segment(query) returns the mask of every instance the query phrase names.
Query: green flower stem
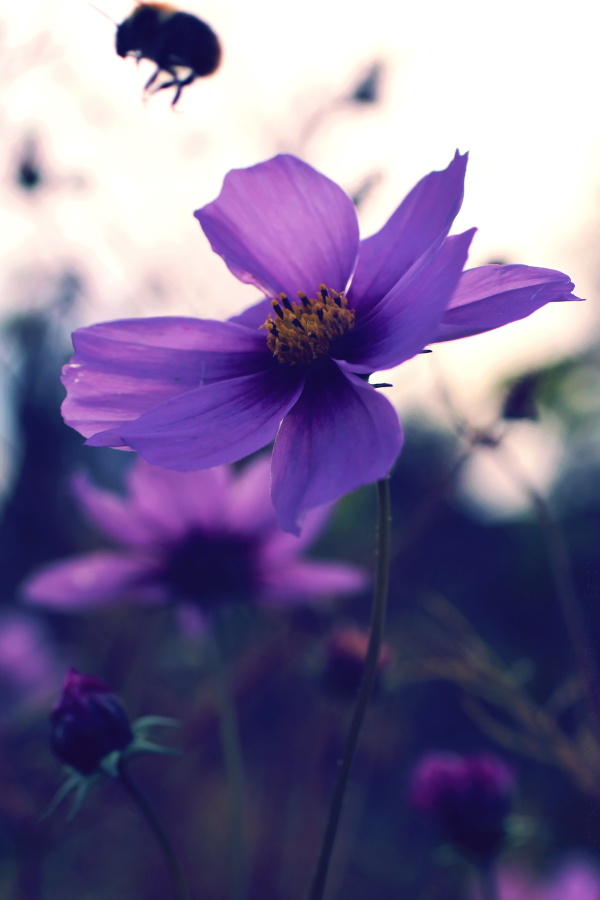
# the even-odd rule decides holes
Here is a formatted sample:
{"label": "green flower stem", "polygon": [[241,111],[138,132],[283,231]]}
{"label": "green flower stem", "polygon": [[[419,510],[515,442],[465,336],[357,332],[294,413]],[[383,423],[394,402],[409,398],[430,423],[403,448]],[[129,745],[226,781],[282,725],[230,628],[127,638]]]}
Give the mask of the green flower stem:
{"label": "green flower stem", "polygon": [[363,676],[352,717],[345,747],[334,790],[328,821],[308,900],[322,900],[346,789],[361,730],[376,676],[385,620],[389,586],[391,504],[388,478],[377,482],[378,507],[377,518],[377,551],[375,580],[370,635]]}
{"label": "green flower stem", "polygon": [[173,895],[176,900],[191,900],[180,864],[168,838],[157,816],[128,771],[125,759],[121,756],[117,765],[119,781],[137,806],[156,837],[164,856],[170,875],[173,887]]}
{"label": "green flower stem", "polygon": [[482,900],[501,900],[494,868],[491,864],[483,865],[478,869],[479,882]]}
{"label": "green flower stem", "polygon": [[213,662],[219,719],[220,735],[230,796],[231,810],[231,843],[230,847],[231,873],[231,900],[245,900],[247,893],[247,877],[248,865],[246,849],[247,845],[244,810],[244,766],[234,698],[232,692],[225,659],[224,647],[225,641],[224,622],[217,617],[214,628],[213,653]]}

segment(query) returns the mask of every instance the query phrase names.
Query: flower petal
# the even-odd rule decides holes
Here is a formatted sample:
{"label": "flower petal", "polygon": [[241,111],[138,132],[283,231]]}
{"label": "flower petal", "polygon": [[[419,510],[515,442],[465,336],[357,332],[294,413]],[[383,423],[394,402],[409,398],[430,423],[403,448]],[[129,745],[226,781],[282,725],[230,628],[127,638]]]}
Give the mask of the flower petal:
{"label": "flower petal", "polygon": [[100,531],[118,544],[128,547],[144,547],[154,538],[156,529],[152,527],[152,523],[145,522],[133,507],[130,499],[94,485],[85,473],[79,473],[72,479],[72,487],[79,504],[89,519]]}
{"label": "flower petal", "polygon": [[270,496],[270,455],[266,454],[252,460],[239,472],[232,485],[229,498],[228,523],[230,529],[234,532],[251,535],[260,533],[261,543],[269,541],[270,536],[273,532],[282,534],[277,524]]}
{"label": "flower petal", "polygon": [[568,276],[555,270],[518,265],[489,265],[465,271],[462,275],[443,318],[435,342],[452,340],[488,331],[528,316],[542,306],[549,302],[580,299],[572,294],[574,287]]}
{"label": "flower petal", "polygon": [[349,304],[354,307],[379,300],[396,284],[423,254],[436,248],[446,236],[462,204],[464,179],[468,154],[462,156],[457,152],[453,160],[445,170],[430,173],[415,186],[379,232],[361,242],[358,264],[349,293]]}
{"label": "flower petal", "polygon": [[220,529],[227,521],[233,488],[231,471],[225,466],[190,472],[179,472],[148,464],[140,458],[128,472],[127,484],[129,501],[138,518],[153,530],[153,543],[171,542],[178,538],[183,538],[196,528],[204,528],[208,531]]}
{"label": "flower petal", "polygon": [[390,403],[371,386],[355,376],[344,374],[335,363],[330,361],[311,372],[300,398],[283,421],[275,443],[272,462],[272,497],[279,523],[284,530],[299,534],[299,523],[302,513],[308,509],[335,501],[348,492],[387,476],[402,447],[402,430],[396,413]]}
{"label": "flower petal", "polygon": [[153,602],[162,599],[158,583],[152,580],[156,568],[152,560],[127,556],[109,552],[99,552],[71,558],[45,568],[32,576],[21,588],[26,602],[68,612],[96,608],[113,604],[125,600],[135,600]]}
{"label": "flower petal", "polygon": [[296,602],[327,601],[336,596],[357,593],[368,586],[369,579],[365,571],[353,566],[333,563],[298,561],[277,569],[271,568],[262,580],[264,592],[262,599],[264,605],[278,606]]}
{"label": "flower petal", "polygon": [[356,311],[356,327],[344,337],[343,358],[355,373],[368,373],[393,367],[412,357],[433,340],[438,331],[441,318],[450,301],[460,277],[475,229],[447,239],[433,256],[422,257],[399,283],[395,285],[381,302],[361,315],[362,310]]}
{"label": "flower petal", "polygon": [[[283,417],[296,401],[302,390],[303,374],[274,363],[260,372],[191,390],[153,408],[133,422],[99,436],[102,441],[109,440],[132,447],[150,463],[184,471],[206,468],[238,460],[258,450],[272,440]],[[96,444],[93,437],[88,443]]]}
{"label": "flower petal", "polygon": [[252,329],[257,329],[266,322],[267,318],[272,314],[273,310],[270,299],[264,298],[238,315],[234,316],[229,319],[230,322],[245,326]]}
{"label": "flower petal", "polygon": [[355,267],[359,244],[357,216],[353,204],[340,187],[294,156],[281,155],[248,169],[232,171],[226,176],[221,193],[217,199],[195,213],[214,251],[221,256],[232,273],[243,282],[254,284],[272,298],[283,292],[294,300],[299,289],[312,296],[322,282],[339,292],[345,289]]}
{"label": "flower petal", "polygon": [[61,411],[66,422],[87,437],[137,417],[155,405],[201,384],[239,375],[256,369],[257,360],[268,353],[264,336],[232,323],[169,317],[116,321],[78,330],[73,336],[75,355],[63,370],[63,383],[68,392]]}
{"label": "flower petal", "polygon": [[[272,566],[283,560],[288,560],[298,556],[314,543],[325,529],[333,511],[333,504],[326,504],[322,506],[311,508],[305,515],[302,522],[302,530],[299,535],[284,531],[278,526],[266,540],[261,550],[263,561]],[[270,504],[273,511],[272,503]]]}

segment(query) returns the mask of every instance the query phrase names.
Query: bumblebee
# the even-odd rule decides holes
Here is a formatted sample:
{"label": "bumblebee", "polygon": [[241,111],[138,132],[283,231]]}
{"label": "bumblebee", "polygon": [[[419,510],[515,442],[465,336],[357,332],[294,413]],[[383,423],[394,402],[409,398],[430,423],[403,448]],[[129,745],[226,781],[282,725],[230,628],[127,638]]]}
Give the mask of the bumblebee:
{"label": "bumblebee", "polygon": [[[171,105],[176,105],[184,88],[197,78],[209,75],[217,69],[221,56],[221,48],[217,36],[205,22],[190,13],[180,11],[170,5],[157,2],[140,2],[128,18],[118,25],[116,35],[116,52],[120,57],[133,56],[138,60],[145,59],[155,63],[157,68],[146,83],[144,90],[153,93],[172,87],[176,90]],[[169,76],[168,80],[155,84],[161,72]]]}

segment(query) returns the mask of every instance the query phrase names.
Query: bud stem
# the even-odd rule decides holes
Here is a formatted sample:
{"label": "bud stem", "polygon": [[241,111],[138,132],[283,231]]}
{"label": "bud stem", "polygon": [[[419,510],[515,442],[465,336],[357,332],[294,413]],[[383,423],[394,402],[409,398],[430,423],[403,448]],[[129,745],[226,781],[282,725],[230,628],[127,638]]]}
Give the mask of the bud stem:
{"label": "bud stem", "polygon": [[363,676],[352,717],[347,739],[336,782],[327,825],[315,873],[309,895],[309,900],[322,900],[347,784],[359,737],[376,676],[386,614],[389,583],[391,510],[389,478],[377,482],[378,509],[377,516],[377,545],[376,568],[370,635]]}
{"label": "bud stem", "polygon": [[173,895],[176,900],[191,900],[180,864],[168,838],[158,818],[146,798],[130,775],[122,755],[118,763],[119,781],[137,806],[156,837],[163,853],[170,875],[173,887]]}

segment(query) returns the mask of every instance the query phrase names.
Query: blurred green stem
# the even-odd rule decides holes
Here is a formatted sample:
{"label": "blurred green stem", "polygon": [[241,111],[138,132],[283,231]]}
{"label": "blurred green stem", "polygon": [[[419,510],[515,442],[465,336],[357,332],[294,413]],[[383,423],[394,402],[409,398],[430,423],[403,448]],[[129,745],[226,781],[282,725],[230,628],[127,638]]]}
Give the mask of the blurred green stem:
{"label": "blurred green stem", "polygon": [[247,873],[246,834],[244,812],[244,766],[235,703],[226,662],[225,645],[225,622],[218,615],[215,619],[212,645],[213,665],[219,720],[220,735],[230,796],[231,846],[231,900],[245,900],[247,893]]}
{"label": "blurred green stem", "polygon": [[346,743],[337,778],[325,833],[308,900],[319,900],[323,897],[329,867],[334,846],[345,793],[362,726],[375,680],[385,621],[389,584],[391,507],[389,482],[388,478],[377,482],[378,507],[377,518],[377,551],[375,580],[370,635],[363,676],[352,717]]}
{"label": "blurred green stem", "polygon": [[180,864],[168,838],[158,818],[146,798],[130,775],[122,755],[118,763],[119,780],[140,811],[156,837],[163,853],[171,878],[175,900],[191,900]]}
{"label": "blurred green stem", "polygon": [[478,870],[479,881],[481,892],[481,896],[482,900],[501,900],[498,888],[497,878],[492,864],[482,864]]}

